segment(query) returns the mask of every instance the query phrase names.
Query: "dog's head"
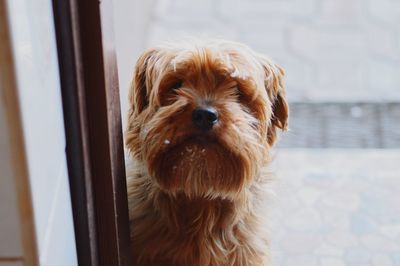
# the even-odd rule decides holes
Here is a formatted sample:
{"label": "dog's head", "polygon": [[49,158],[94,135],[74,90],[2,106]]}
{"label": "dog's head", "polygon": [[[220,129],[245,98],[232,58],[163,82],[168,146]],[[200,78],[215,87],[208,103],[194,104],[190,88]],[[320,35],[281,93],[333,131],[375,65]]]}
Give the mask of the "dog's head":
{"label": "dog's head", "polygon": [[233,197],[249,185],[265,163],[268,157],[268,151],[275,141],[277,128],[284,130],[287,126],[288,110],[283,83],[283,70],[269,60],[255,53],[245,46],[235,43],[218,41],[204,44],[190,45],[171,45],[147,50],[138,60],[130,90],[130,109],[128,117],[128,127],[126,133],[126,144],[131,153],[144,164],[149,175],[162,189],[171,194],[182,192],[189,196],[222,197]]}

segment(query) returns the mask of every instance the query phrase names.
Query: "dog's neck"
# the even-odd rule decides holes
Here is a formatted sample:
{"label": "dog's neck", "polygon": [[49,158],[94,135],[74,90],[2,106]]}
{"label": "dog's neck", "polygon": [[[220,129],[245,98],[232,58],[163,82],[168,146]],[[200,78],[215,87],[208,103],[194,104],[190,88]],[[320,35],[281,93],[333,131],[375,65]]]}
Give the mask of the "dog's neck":
{"label": "dog's neck", "polygon": [[[245,189],[234,198],[208,197],[189,197],[183,192],[171,194],[161,189],[154,179],[147,175],[144,167],[136,166],[128,169],[128,193],[130,213],[132,244],[135,248],[134,257],[143,257],[143,265],[209,265],[211,260],[216,265],[234,265],[232,261],[241,261],[241,265],[260,265],[260,257],[254,257],[254,254],[264,254],[266,243],[262,237],[259,216],[260,200],[264,194],[260,189],[259,180],[255,179],[254,184]],[[226,250],[242,250],[231,258],[225,254]],[[178,251],[173,257],[165,256],[173,248]],[[155,259],[156,263],[150,264],[151,258]]]}
{"label": "dog's neck", "polygon": [[192,234],[201,233],[196,231],[206,230],[207,231],[232,229],[231,227],[235,225],[241,218],[237,216],[243,214],[243,208],[242,203],[238,200],[233,201],[228,199],[216,198],[210,199],[202,197],[189,197],[183,193],[178,194],[173,196],[161,191],[159,193],[163,200],[159,200],[157,204],[162,205],[156,207],[168,217],[167,221],[170,221],[170,230],[175,228],[181,231],[184,227],[191,231]]}
{"label": "dog's neck", "polygon": [[[254,241],[253,237],[246,236],[248,232],[256,231],[259,232],[258,223],[259,216],[253,192],[245,191],[238,195],[235,200],[216,198],[210,199],[202,197],[191,198],[183,194],[172,196],[164,192],[160,191],[160,198],[154,202],[157,206],[153,209],[155,217],[162,217],[163,227],[170,232],[166,236],[173,236],[185,243],[195,242],[202,243],[208,243],[212,242],[214,246],[214,250],[219,250],[218,243],[224,243],[221,249],[227,249],[232,248],[233,243],[245,243]],[[197,246],[192,243],[191,245]]]}
{"label": "dog's neck", "polygon": [[[147,211],[151,210],[166,218],[165,221],[170,221],[172,229],[175,225],[179,227],[184,224],[200,222],[200,220],[205,223],[210,227],[216,226],[217,227],[226,228],[237,223],[243,216],[251,216],[256,212],[255,207],[255,199],[260,192],[256,180],[255,184],[250,186],[239,193],[235,193],[235,197],[227,197],[193,196],[189,196],[182,192],[178,192],[171,194],[165,191],[158,186],[152,178],[150,178],[143,164],[134,160],[128,169],[129,173],[128,178],[128,191],[135,192],[136,195],[129,195],[130,212],[142,212],[133,210],[140,206],[137,201],[139,199],[145,199]],[[139,191],[134,188],[141,188]]]}

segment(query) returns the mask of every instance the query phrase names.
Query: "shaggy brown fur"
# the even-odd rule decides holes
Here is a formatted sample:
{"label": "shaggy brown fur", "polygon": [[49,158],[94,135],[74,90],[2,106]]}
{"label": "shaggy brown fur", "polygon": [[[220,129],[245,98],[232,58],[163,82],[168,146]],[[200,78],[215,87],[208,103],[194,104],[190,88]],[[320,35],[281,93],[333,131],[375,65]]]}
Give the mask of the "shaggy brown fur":
{"label": "shaggy brown fur", "polygon": [[[265,195],[262,188],[269,177],[263,171],[269,160],[269,151],[276,139],[276,128],[287,129],[288,109],[282,79],[284,71],[269,60],[255,53],[245,46],[223,40],[203,43],[167,45],[146,51],[137,62],[130,92],[130,107],[126,143],[132,159],[131,168],[128,172],[128,190],[131,226],[131,235],[135,265],[213,266],[224,265],[267,265],[268,254],[266,237],[262,230],[264,226],[260,213],[260,205]],[[201,105],[213,106],[218,112],[218,122],[208,131],[201,130],[192,123],[192,110]]]}

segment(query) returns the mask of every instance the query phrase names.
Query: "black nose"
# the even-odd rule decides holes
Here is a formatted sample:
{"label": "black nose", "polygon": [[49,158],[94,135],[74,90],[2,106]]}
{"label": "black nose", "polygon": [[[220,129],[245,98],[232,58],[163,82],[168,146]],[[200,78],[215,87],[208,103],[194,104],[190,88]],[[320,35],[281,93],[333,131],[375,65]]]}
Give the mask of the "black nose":
{"label": "black nose", "polygon": [[194,124],[198,127],[203,130],[210,130],[213,126],[218,120],[218,114],[216,110],[214,108],[210,107],[200,107],[195,109],[192,113],[192,119]]}

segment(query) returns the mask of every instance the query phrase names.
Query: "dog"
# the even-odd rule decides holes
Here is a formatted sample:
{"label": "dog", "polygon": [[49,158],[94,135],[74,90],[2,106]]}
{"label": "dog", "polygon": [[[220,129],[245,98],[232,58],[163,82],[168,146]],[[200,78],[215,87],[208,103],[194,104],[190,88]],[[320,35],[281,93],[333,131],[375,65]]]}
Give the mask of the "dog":
{"label": "dog", "polygon": [[125,138],[126,145],[131,161],[127,176],[129,211],[134,265],[186,266],[269,265],[268,241],[264,232],[265,226],[264,219],[261,215],[265,196],[264,188],[270,178],[265,170],[271,158],[270,151],[277,138],[277,130],[287,130],[289,110],[283,81],[284,71],[269,59],[256,53],[245,45],[227,41],[207,41],[169,44],[149,49],[142,54],[136,64],[129,94],[130,107]]}

